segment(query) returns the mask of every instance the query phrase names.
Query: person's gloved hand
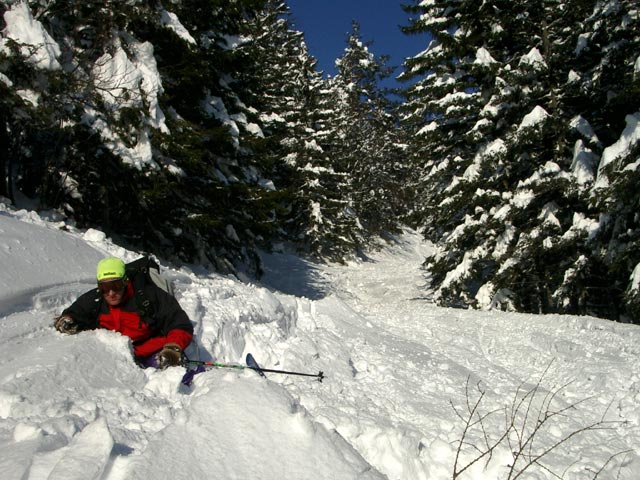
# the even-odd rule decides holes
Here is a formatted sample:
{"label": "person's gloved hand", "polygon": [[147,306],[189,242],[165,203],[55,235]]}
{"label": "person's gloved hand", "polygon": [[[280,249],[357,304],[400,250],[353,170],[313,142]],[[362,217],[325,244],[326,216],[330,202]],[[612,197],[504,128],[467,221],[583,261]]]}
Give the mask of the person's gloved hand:
{"label": "person's gloved hand", "polygon": [[182,350],[179,345],[172,343],[167,343],[163,348],[157,355],[157,361],[159,369],[164,369],[168,367],[172,366],[181,365],[183,358],[183,354]]}
{"label": "person's gloved hand", "polygon": [[76,334],[79,329],[78,325],[70,316],[66,315],[62,315],[57,317],[54,322],[54,326],[59,332],[67,334]]}

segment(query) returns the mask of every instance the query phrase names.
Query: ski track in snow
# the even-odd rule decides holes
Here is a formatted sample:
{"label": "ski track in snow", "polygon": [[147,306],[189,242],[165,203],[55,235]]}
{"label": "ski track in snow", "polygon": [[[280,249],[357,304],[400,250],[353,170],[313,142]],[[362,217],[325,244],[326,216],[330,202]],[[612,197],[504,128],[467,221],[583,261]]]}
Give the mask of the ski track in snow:
{"label": "ski track in snow", "polygon": [[[194,323],[197,341],[186,352],[192,358],[241,364],[250,351],[264,367],[326,374],[324,383],[298,377],[270,374],[266,382],[251,371],[212,369],[195,377],[192,388],[179,385],[185,369],[143,370],[134,365],[128,340],[110,331],[94,331],[66,337],[51,329],[52,318],[79,294],[92,287],[91,274],[98,259],[111,254],[131,260],[139,256],[112,243],[99,232],[61,231],[62,223],[45,221],[33,213],[11,210],[0,204],[0,258],[4,271],[0,276],[0,468],[6,479],[94,479],[113,480],[143,478],[445,479],[450,478],[463,425],[453,409],[464,409],[467,402],[466,382],[472,402],[477,398],[477,385],[486,392],[481,407],[484,412],[511,405],[515,394],[541,385],[534,406],[554,391],[555,410],[583,401],[539,435],[540,442],[549,444],[601,418],[614,422],[609,429],[580,434],[544,459],[549,467],[569,479],[590,478],[611,456],[624,451],[609,463],[605,478],[637,479],[640,471],[640,328],[587,317],[544,316],[444,309],[430,303],[420,265],[429,248],[411,231],[367,258],[346,266],[318,266],[287,254],[264,255],[266,274],[261,285],[245,283],[196,268],[167,269],[174,283],[177,298]],[[465,478],[504,479],[512,458],[507,448],[499,448],[489,463],[478,462]],[[486,435],[500,435],[505,418],[492,416],[486,423]],[[524,478],[554,478],[550,473],[537,469]],[[463,463],[472,460],[470,448],[461,455]],[[470,442],[480,442],[478,431],[470,433]]]}
{"label": "ski track in snow", "polygon": [[[332,286],[329,295],[314,305],[316,322],[338,335],[350,353],[347,361],[355,386],[355,396],[345,392],[346,380],[308,397],[302,391],[303,404],[329,428],[335,428],[362,452],[367,460],[391,478],[451,478],[453,447],[460,438],[461,426],[451,406],[462,407],[466,402],[464,383],[468,379],[472,389],[477,384],[487,391],[489,406],[485,411],[510,403],[518,390],[527,391],[541,382],[541,395],[561,389],[562,407],[591,398],[581,423],[569,415],[565,425],[556,425],[555,434],[564,436],[606,415],[607,420],[629,422],[618,426],[616,434],[600,436],[601,444],[579,447],[563,452],[565,466],[582,461],[595,472],[614,454],[631,449],[637,455],[640,438],[638,428],[640,347],[630,339],[637,338],[637,328],[587,317],[538,316],[444,309],[433,306],[425,295],[425,280],[419,266],[427,250],[416,235],[405,237],[405,244],[376,254],[371,261],[326,270],[328,278],[323,283]],[[488,469],[475,478],[499,478],[499,470]],[[635,478],[640,471],[636,458],[634,466],[625,472]],[[491,425],[497,435],[503,426]],[[574,478],[584,478],[584,469],[579,474]]]}

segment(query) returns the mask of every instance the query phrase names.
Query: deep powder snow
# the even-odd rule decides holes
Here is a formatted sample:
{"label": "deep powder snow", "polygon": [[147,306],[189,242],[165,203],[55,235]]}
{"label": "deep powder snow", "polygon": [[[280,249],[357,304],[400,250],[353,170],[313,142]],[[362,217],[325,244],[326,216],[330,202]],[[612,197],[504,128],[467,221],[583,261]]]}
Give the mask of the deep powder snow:
{"label": "deep powder snow", "polygon": [[[284,253],[263,256],[267,273],[260,286],[195,268],[163,266],[175,285],[176,295],[194,323],[197,341],[186,351],[191,358],[240,364],[250,351],[263,367],[326,374],[323,384],[303,377],[269,374],[267,381],[249,370],[212,369],[196,376],[191,388],[179,385],[185,369],[142,370],[133,363],[129,341],[112,331],[91,331],[68,337],[51,329],[52,317],[92,285],[96,260],[111,254],[131,261],[139,255],[121,248],[97,230],[82,231],[0,204],[0,470],[4,479],[283,479],[453,479],[454,464],[460,470],[500,439],[511,424],[510,433],[492,451],[461,474],[460,478],[491,479],[512,478],[534,457],[554,445],[558,446],[525,470],[520,479],[575,479],[596,478],[637,479],[640,471],[640,328],[588,317],[455,310],[436,307],[429,300],[420,263],[429,249],[415,232],[408,232],[369,257],[345,266],[319,266]],[[463,447],[457,452],[469,412],[482,396],[476,412],[484,419],[467,430]]]}

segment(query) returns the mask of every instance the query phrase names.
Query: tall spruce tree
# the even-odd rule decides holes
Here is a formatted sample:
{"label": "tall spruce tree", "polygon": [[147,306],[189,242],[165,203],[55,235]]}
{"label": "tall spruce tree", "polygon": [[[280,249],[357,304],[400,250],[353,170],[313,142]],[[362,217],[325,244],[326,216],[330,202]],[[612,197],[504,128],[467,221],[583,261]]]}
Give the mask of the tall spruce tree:
{"label": "tall spruce tree", "polygon": [[[2,6],[3,17],[8,24],[3,32],[10,47],[4,53],[2,68],[14,92],[33,92],[20,107],[7,110],[6,122],[9,139],[7,181],[9,185],[15,183],[18,192],[31,198],[43,207],[58,207],[82,224],[90,223],[90,219],[111,229],[110,212],[119,211],[119,201],[129,201],[135,196],[125,173],[135,175],[127,165],[114,165],[112,153],[103,146],[88,123],[106,120],[126,131],[125,120],[111,105],[127,105],[129,96],[136,93],[121,88],[106,98],[104,84],[96,76],[96,69],[105,63],[104,42],[120,41],[115,33],[140,12],[138,6],[126,5],[118,10],[113,2],[100,2],[101,10],[94,1],[80,4],[58,1],[44,4],[20,2]],[[25,21],[33,21],[38,18],[43,28],[41,44],[27,43],[14,27]],[[114,194],[108,210],[100,200],[107,189]],[[137,122],[133,115],[129,120]],[[126,214],[120,217],[126,222]]]}
{"label": "tall spruce tree", "polygon": [[344,54],[336,60],[338,74],[330,81],[338,116],[333,127],[337,136],[332,148],[332,154],[336,167],[350,175],[350,192],[354,210],[361,224],[360,243],[366,243],[371,236],[376,236],[385,231],[397,231],[398,220],[403,214],[403,194],[406,171],[402,162],[403,148],[401,130],[398,125],[396,103],[390,98],[388,90],[381,87],[381,83],[391,75],[392,69],[387,66],[388,56],[377,57],[370,50],[371,43],[365,43],[361,36],[359,24],[354,21]]}
{"label": "tall spruce tree", "polygon": [[350,186],[351,178],[349,174],[341,170],[333,151],[336,139],[334,126],[339,114],[339,108],[334,102],[334,97],[321,76],[321,72],[315,72],[315,61],[314,71],[305,96],[305,101],[307,109],[304,115],[305,123],[305,135],[296,140],[297,150],[294,158],[299,180],[297,188],[296,206],[294,210],[297,214],[296,222],[300,238],[311,255],[324,260],[341,261],[359,246],[359,224],[353,205]]}
{"label": "tall spruce tree", "polygon": [[[593,241],[593,253],[584,269],[597,275],[600,282],[593,292],[602,303],[616,309],[611,314],[620,314],[633,321],[640,322],[640,293],[639,288],[640,266],[640,193],[637,187],[640,167],[640,6],[634,1],[621,1],[614,3],[597,3],[587,18],[576,49],[576,57],[580,61],[575,70],[576,81],[587,98],[590,124],[600,143],[597,151],[600,155],[597,177],[591,190],[591,200],[600,217]],[[612,306],[610,299],[616,301]]]}
{"label": "tall spruce tree", "polygon": [[584,16],[593,13],[597,2],[483,2],[435,2],[415,4],[408,11],[421,14],[406,31],[428,30],[435,38],[427,52],[407,62],[407,76],[423,76],[408,92],[407,119],[420,141],[413,154],[425,167],[422,177],[423,207],[417,219],[440,248],[427,262],[433,272],[437,298],[442,304],[488,306],[539,312],[558,311],[612,315],[612,308],[602,307],[596,295],[599,271],[586,272],[585,266],[599,264],[591,243],[594,211],[588,203],[588,189],[598,152],[586,118],[595,119],[585,92],[575,89],[576,72],[572,70],[581,41]]}
{"label": "tall spruce tree", "polygon": [[[169,210],[171,216],[163,224],[175,227],[166,232],[187,256],[225,271],[233,270],[244,264],[254,263],[253,267],[259,269],[255,241],[262,229],[259,218],[264,210],[263,185],[269,183],[252,154],[256,139],[263,137],[257,112],[251,105],[246,76],[252,65],[245,52],[254,39],[246,34],[246,25],[264,8],[265,1],[230,2],[225,0],[209,1],[190,0],[175,3],[173,12],[163,13],[162,22],[147,21],[136,26],[136,30],[155,46],[159,72],[164,82],[164,100],[173,113],[166,118],[170,134],[162,136],[158,151],[158,157],[174,163],[178,170],[178,175],[165,176],[153,191],[154,201],[180,206]],[[181,23],[177,25],[171,24],[171,14],[175,14]],[[180,25],[188,34],[180,33]]]}
{"label": "tall spruce tree", "polygon": [[253,63],[251,78],[253,82],[251,89],[255,104],[262,113],[265,136],[257,153],[272,173],[275,191],[272,195],[273,219],[277,222],[281,237],[297,243],[304,251],[318,258],[337,260],[354,247],[354,243],[340,241],[350,236],[348,202],[342,198],[343,184],[348,178],[334,169],[330,155],[329,133],[333,124],[334,110],[322,72],[317,71],[317,62],[308,52],[301,33],[292,29],[289,9],[283,2],[268,2],[265,9],[249,23],[251,35],[257,40],[249,46]]}
{"label": "tall spruce tree", "polygon": [[[37,135],[18,132],[21,124],[16,113],[7,121],[11,134],[25,139],[21,150],[29,155],[21,160],[18,187],[25,193],[38,197],[43,204],[63,210],[81,226],[97,226],[133,245],[172,258],[214,265],[221,270],[234,270],[234,264],[247,263],[256,258],[252,245],[254,220],[249,213],[256,204],[255,188],[263,182],[259,172],[252,163],[251,147],[255,137],[260,135],[260,126],[253,121],[254,110],[243,102],[243,85],[238,81],[247,64],[242,62],[241,47],[249,40],[241,36],[243,26],[265,2],[261,1],[193,0],[171,2],[169,12],[158,2],[74,2],[60,0],[48,2],[45,8],[35,4],[29,15],[36,15],[60,50],[58,70],[41,74],[32,89],[41,95],[30,116],[41,119],[50,128],[38,128]],[[20,75],[6,61],[4,70],[17,80]],[[16,56],[27,50],[16,46]],[[147,68],[159,72],[154,79]],[[53,143],[58,149],[45,148]],[[23,3],[9,8],[23,8]]]}

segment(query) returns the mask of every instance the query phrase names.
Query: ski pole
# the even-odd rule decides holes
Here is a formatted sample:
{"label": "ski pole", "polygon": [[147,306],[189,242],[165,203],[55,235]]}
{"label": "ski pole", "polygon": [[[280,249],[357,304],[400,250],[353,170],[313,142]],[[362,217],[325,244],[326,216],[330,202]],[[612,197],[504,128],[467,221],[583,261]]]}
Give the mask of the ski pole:
{"label": "ski pole", "polygon": [[243,370],[248,369],[253,370],[259,373],[263,372],[270,373],[304,376],[317,378],[320,383],[325,378],[322,371],[316,374],[281,370],[264,368],[260,367],[235,364],[230,364],[213,362],[209,362],[185,359],[185,363],[218,368],[227,368]]}

